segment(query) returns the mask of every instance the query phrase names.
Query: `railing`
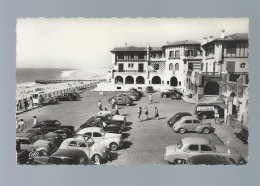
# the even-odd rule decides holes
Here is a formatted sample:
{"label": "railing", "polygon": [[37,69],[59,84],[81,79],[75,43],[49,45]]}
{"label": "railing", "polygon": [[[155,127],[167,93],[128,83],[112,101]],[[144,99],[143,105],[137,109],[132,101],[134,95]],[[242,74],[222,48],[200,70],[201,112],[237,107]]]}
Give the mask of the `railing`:
{"label": "railing", "polygon": [[147,62],[147,60],[145,59],[116,59],[117,62]]}
{"label": "railing", "polygon": [[120,70],[122,71],[117,70],[113,70],[113,72],[124,72],[137,73],[144,73],[147,71],[145,70],[141,71],[137,70]]}
{"label": "railing", "polygon": [[220,72],[202,72],[202,75],[208,77],[221,77],[222,76]]}

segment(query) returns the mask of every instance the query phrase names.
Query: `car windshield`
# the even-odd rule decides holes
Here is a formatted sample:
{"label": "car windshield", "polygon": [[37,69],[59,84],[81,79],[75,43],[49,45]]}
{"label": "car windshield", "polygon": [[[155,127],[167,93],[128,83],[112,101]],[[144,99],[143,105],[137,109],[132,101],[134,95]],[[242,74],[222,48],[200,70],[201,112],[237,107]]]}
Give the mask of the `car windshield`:
{"label": "car windshield", "polygon": [[177,144],[177,148],[180,149],[184,146],[183,145],[182,141],[179,141]]}

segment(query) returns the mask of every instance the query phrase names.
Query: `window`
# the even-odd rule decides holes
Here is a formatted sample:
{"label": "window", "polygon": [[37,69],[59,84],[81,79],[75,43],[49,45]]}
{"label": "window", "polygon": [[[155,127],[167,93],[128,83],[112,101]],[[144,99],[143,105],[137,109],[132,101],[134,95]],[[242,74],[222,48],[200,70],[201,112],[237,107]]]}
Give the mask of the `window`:
{"label": "window", "polygon": [[201,145],[201,151],[214,151],[207,145]]}
{"label": "window", "polygon": [[101,134],[97,132],[93,132],[93,137],[102,137],[102,135]]}
{"label": "window", "polygon": [[206,51],[206,56],[210,56],[214,55],[214,46],[210,46]]}
{"label": "window", "polygon": [[81,147],[86,147],[86,144],[81,142],[79,142],[78,146]]}
{"label": "window", "polygon": [[198,151],[199,149],[198,145],[190,145],[188,149],[191,151]]}
{"label": "window", "polygon": [[134,66],[134,64],[132,63],[128,63],[128,68],[133,68]]}
{"label": "window", "polygon": [[197,120],[193,120],[193,123],[201,123]]}
{"label": "window", "polygon": [[193,70],[193,64],[192,63],[188,63],[188,70]]}
{"label": "window", "polygon": [[88,132],[84,134],[84,136],[88,136],[91,137],[92,135],[92,133],[90,132]]}
{"label": "window", "polygon": [[159,64],[154,64],[154,70],[158,70],[159,68]]}
{"label": "window", "polygon": [[175,65],[175,71],[178,71],[179,69],[179,64],[177,62]]}
{"label": "window", "polygon": [[71,141],[68,146],[72,147],[76,147],[77,146],[77,142],[75,141]]}
{"label": "window", "polygon": [[236,50],[236,44],[234,43],[228,43],[227,46],[226,54],[229,55],[227,54],[231,55],[234,54],[235,56]]}
{"label": "window", "polygon": [[174,57],[174,53],[175,52],[171,51],[169,53],[169,58],[173,58]]}
{"label": "window", "polygon": [[205,64],[201,63],[200,71],[201,70],[203,70],[203,65]]}
{"label": "window", "polygon": [[185,123],[191,124],[192,122],[192,120],[186,120]]}
{"label": "window", "polygon": [[179,81],[179,86],[181,86],[181,81]]}
{"label": "window", "polygon": [[139,53],[138,55],[138,59],[144,59],[144,54],[143,53]]}
{"label": "window", "polygon": [[130,59],[134,59],[134,53],[130,53],[129,58]]}
{"label": "window", "polygon": [[169,70],[173,70],[173,65],[172,62],[169,66]]}
{"label": "window", "polygon": [[241,68],[245,68],[246,64],[245,63],[241,63],[240,66]]}
{"label": "window", "polygon": [[177,50],[175,52],[175,58],[179,58],[180,56],[180,52],[181,51]]}
{"label": "window", "polygon": [[123,53],[119,53],[118,55],[118,59],[124,59],[124,57]]}

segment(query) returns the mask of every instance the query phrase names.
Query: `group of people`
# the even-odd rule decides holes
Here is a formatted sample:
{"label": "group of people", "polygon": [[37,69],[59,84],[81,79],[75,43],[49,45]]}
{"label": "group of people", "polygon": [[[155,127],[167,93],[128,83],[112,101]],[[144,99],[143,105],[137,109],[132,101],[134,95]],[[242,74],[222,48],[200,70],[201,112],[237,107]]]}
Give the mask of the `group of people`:
{"label": "group of people", "polygon": [[[111,108],[113,112],[114,115],[121,115],[119,113],[119,109],[117,104],[115,104],[115,100],[113,99],[112,98],[111,104]],[[99,99],[98,105],[98,109],[99,111],[103,111],[103,110],[107,111],[107,108],[106,107],[103,109],[101,101]]]}
{"label": "group of people", "polygon": [[[20,119],[20,120],[16,125],[17,132],[21,132],[26,129],[26,125],[23,119]],[[33,126],[37,124],[38,122],[38,120],[36,116],[33,116]]]}
{"label": "group of people", "polygon": [[[144,112],[145,120],[148,120],[149,119],[149,115],[148,108],[146,107],[144,107]],[[159,108],[155,107],[154,114],[154,119],[160,120],[159,119],[159,114],[158,109]],[[142,111],[142,107],[139,107],[137,113],[138,111],[138,116],[139,122],[140,122],[144,121],[141,119]]]}

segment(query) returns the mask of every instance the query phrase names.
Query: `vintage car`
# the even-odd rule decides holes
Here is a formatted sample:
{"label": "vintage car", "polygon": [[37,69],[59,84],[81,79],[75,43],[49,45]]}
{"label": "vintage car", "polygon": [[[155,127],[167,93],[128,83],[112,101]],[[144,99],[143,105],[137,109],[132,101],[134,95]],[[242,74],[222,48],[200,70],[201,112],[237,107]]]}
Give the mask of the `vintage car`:
{"label": "vintage car", "polygon": [[192,114],[188,112],[179,112],[177,113],[167,121],[167,123],[171,128],[174,124],[175,123],[180,119],[185,116],[192,116]]}
{"label": "vintage car", "polygon": [[195,115],[200,119],[209,119],[214,118],[214,109],[217,108],[219,113],[219,118],[224,118],[224,105],[222,104],[203,103],[200,103],[195,106]]}
{"label": "vintage car", "polygon": [[59,150],[66,149],[79,149],[84,151],[88,157],[88,159],[92,161],[96,164],[100,164],[101,163],[106,162],[109,157],[110,150],[106,147],[103,145],[99,143],[95,143],[93,139],[90,137],[81,136],[83,137],[81,138],[69,138],[63,141],[64,142],[60,145]]}
{"label": "vintage car", "polygon": [[28,162],[29,156],[29,151],[23,149],[23,150],[21,149],[20,144],[20,143],[16,141],[16,147],[17,157],[16,155],[17,159],[17,164],[21,165],[22,164],[26,164]]}
{"label": "vintage car", "polygon": [[114,115],[113,111],[101,111],[97,113],[96,117],[102,119],[102,121],[104,121],[108,124],[116,123],[117,124],[125,125],[127,121],[126,118],[126,116],[116,115]]}
{"label": "vintage car", "polygon": [[183,95],[180,91],[173,89],[175,90],[163,90],[160,94],[161,98],[166,98],[174,96],[177,96],[182,97]]}
{"label": "vintage car", "polygon": [[38,157],[33,158],[32,160],[32,164],[36,164],[49,165],[47,164],[54,165],[85,165],[90,164],[90,162],[85,152],[81,150],[77,149],[62,149],[64,150],[59,150],[50,156]]}
{"label": "vintage car", "polygon": [[199,120],[198,119],[196,116],[184,116],[173,125],[173,130],[182,134],[186,132],[192,131],[196,131],[197,133],[201,133],[208,134],[211,130],[211,123],[209,122],[203,122]]}
{"label": "vintage car", "polygon": [[170,163],[177,164],[179,164],[190,158],[194,156],[203,155],[219,155],[227,157],[228,159],[236,164],[240,164],[245,162],[243,158],[238,152],[236,149],[222,145],[214,145],[210,143],[210,141],[204,138],[196,137],[187,137],[189,138],[184,138],[177,143],[177,144],[169,146],[166,147],[166,151],[164,154],[164,159]]}
{"label": "vintage car", "polygon": [[132,92],[125,92],[122,94],[118,94],[118,96],[126,96],[130,97],[133,101],[137,101],[139,98],[140,97]]}
{"label": "vintage car", "polygon": [[16,143],[20,145],[20,149],[23,150],[27,150],[28,152],[32,152],[32,151],[37,153],[37,156],[45,156],[50,155],[55,152],[58,148],[54,142],[45,140],[41,140],[35,133],[31,133],[21,132],[23,133],[16,134]]}
{"label": "vintage car", "polygon": [[202,155],[193,156],[188,159],[183,161],[179,161],[180,164],[199,165],[230,165],[234,164],[233,160],[221,155],[217,155],[207,154],[206,155],[202,154]]}
{"label": "vintage car", "polygon": [[39,122],[31,128],[34,128],[32,129],[43,128],[47,130],[47,131],[57,133],[62,135],[63,139],[65,139],[69,137],[73,136],[74,132],[74,126],[66,125],[61,125],[61,123],[57,120],[44,120]]}
{"label": "vintage car", "polygon": [[128,91],[131,92],[135,93],[139,95],[139,99],[140,98],[144,95],[143,94],[142,92],[137,90],[138,89],[132,88]]}
{"label": "vintage car", "polygon": [[89,127],[91,128],[86,128],[79,131],[77,134],[81,134],[82,135],[91,137],[96,143],[100,143],[104,145],[114,151],[116,150],[123,145],[123,143],[122,134],[110,133],[106,133],[103,129],[96,127]]}
{"label": "vintage car", "polygon": [[32,128],[30,129],[26,129],[22,132],[31,133],[35,133],[38,137],[39,139],[44,140],[50,141],[54,142],[56,146],[58,146],[62,143],[63,139],[63,137],[59,134],[52,132],[50,132],[44,128]]}
{"label": "vintage car", "polygon": [[119,124],[114,123],[114,124],[112,123],[108,124],[105,122],[101,120],[103,119],[96,117],[92,117],[89,119],[79,127],[76,131],[76,133],[80,131],[80,130],[84,128],[95,127],[103,128],[105,132],[112,133],[122,133],[123,129],[123,125],[119,123]]}
{"label": "vintage car", "polygon": [[79,96],[74,95],[76,94],[70,93],[64,93],[64,94],[56,96],[56,100],[57,99],[60,101],[76,101],[78,97]]}
{"label": "vintage car", "polygon": [[54,97],[52,98],[44,98],[41,104],[44,106],[46,105],[50,105],[59,104],[60,103],[59,100]]}
{"label": "vintage car", "polygon": [[154,88],[152,86],[148,86],[147,85],[146,90],[147,93],[151,93],[155,92]]}
{"label": "vintage car", "polygon": [[133,101],[130,97],[121,95],[116,95],[118,96],[113,96],[113,97],[108,99],[108,102],[111,102],[113,98],[115,100],[115,104],[120,105],[125,105],[129,106],[132,105]]}

